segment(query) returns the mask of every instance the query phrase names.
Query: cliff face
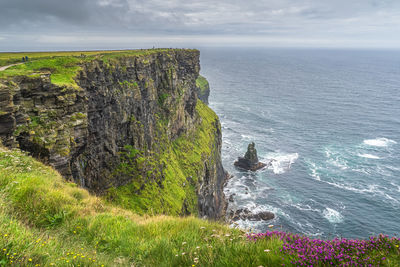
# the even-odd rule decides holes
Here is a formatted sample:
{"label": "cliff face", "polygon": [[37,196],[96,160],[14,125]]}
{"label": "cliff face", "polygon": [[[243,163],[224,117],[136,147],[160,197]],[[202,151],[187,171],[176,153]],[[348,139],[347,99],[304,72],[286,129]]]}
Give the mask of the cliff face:
{"label": "cliff face", "polygon": [[199,52],[194,50],[170,50],[161,52],[131,56],[127,55],[103,58],[99,57],[83,62],[75,79],[77,86],[58,86],[51,83],[51,72],[44,70],[37,74],[0,80],[0,137],[4,145],[11,147],[19,147],[54,167],[67,179],[73,180],[82,186],[101,194],[121,205],[142,212],[177,214],[195,213],[212,218],[219,218],[224,213],[225,203],[222,188],[226,178],[220,159],[221,135],[219,120],[212,111],[197,99],[196,80],[199,75]]}
{"label": "cliff face", "polygon": [[198,96],[198,98],[204,102],[206,104],[208,104],[208,100],[210,92],[210,89],[208,81],[204,77],[200,75],[197,79],[196,82],[196,92]]}

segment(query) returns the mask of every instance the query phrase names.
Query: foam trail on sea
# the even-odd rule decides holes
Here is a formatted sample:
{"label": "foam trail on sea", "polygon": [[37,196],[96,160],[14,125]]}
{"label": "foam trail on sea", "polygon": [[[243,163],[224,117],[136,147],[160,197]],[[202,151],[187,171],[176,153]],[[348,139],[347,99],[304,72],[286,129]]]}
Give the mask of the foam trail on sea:
{"label": "foam trail on sea", "polygon": [[297,209],[302,211],[306,211],[321,212],[321,210],[312,208],[310,205],[306,204],[294,203],[296,204],[291,204],[291,206]]}
{"label": "foam trail on sea", "polygon": [[389,145],[393,144],[397,144],[397,142],[393,140],[386,138],[377,138],[375,139],[367,139],[363,141],[363,143],[370,146],[381,147],[387,147]]}
{"label": "foam trail on sea", "polygon": [[253,140],[255,138],[253,136],[249,135],[241,134],[241,136],[243,140],[248,140],[246,141],[250,140]]}
{"label": "foam trail on sea", "polygon": [[379,159],[381,158],[375,155],[369,154],[359,154],[357,155],[364,158],[375,159]]}
{"label": "foam trail on sea", "polygon": [[272,169],[275,174],[280,174],[285,173],[298,158],[299,157],[298,153],[292,153],[290,154],[282,154],[274,156],[271,157],[271,163],[268,169]]}
{"label": "foam trail on sea", "polygon": [[329,222],[334,224],[343,222],[344,218],[343,215],[339,214],[341,213],[331,208],[327,208],[323,211],[322,215],[323,213],[324,218],[326,218]]}
{"label": "foam trail on sea", "polygon": [[349,169],[348,168],[348,162],[346,158],[344,157],[343,152],[337,151],[333,151],[329,148],[325,148],[325,155],[327,159],[327,161],[326,162],[333,166],[337,167],[343,170]]}
{"label": "foam trail on sea", "polygon": [[346,190],[351,191],[362,194],[368,193],[369,194],[378,195],[389,201],[387,201],[393,205],[397,205],[400,204],[400,201],[385,193],[386,188],[383,188],[379,189],[379,185],[374,184],[370,184],[363,188],[358,188],[354,187],[354,185],[334,183],[335,182],[322,181],[333,186]]}

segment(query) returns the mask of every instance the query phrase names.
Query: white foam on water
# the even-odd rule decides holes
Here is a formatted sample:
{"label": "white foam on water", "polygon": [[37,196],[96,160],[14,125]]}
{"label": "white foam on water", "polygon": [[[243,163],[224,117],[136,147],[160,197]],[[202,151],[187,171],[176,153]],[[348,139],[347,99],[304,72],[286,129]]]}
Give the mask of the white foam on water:
{"label": "white foam on water", "polygon": [[230,223],[230,227],[240,229],[248,233],[256,233],[260,232],[260,230],[256,230],[261,228],[266,223],[263,221],[252,221],[239,219],[231,224]]}
{"label": "white foam on water", "polygon": [[367,139],[363,141],[363,143],[370,146],[381,147],[387,147],[389,145],[398,143],[396,141],[386,138],[377,138],[375,139]]}
{"label": "white foam on water", "polygon": [[311,176],[315,178],[316,180],[320,181],[321,179],[322,178],[318,175],[317,170],[318,172],[318,168],[315,163],[311,162],[310,164],[311,166],[310,168],[311,172]]}
{"label": "white foam on water", "polygon": [[366,193],[370,195],[378,195],[389,201],[392,205],[396,205],[400,204],[400,201],[387,194],[385,191],[388,190],[385,188],[379,189],[379,186],[375,184],[370,184],[365,188],[357,188],[353,186],[355,185],[349,185],[336,183],[325,181],[324,182],[331,185],[345,190],[352,191],[357,193],[364,194]]}
{"label": "white foam on water", "polygon": [[250,135],[241,134],[241,136],[243,140],[247,140],[248,141],[249,140],[253,140],[255,138]]}
{"label": "white foam on water", "polygon": [[344,170],[348,169],[347,162],[345,160],[338,157],[334,158],[332,158],[326,161],[332,165],[341,169]]}
{"label": "white foam on water", "polygon": [[369,154],[358,154],[359,157],[367,158],[372,159],[379,159],[381,158],[375,155]]}
{"label": "white foam on water", "polygon": [[347,160],[338,152],[332,151],[328,148],[325,148],[325,154],[327,159],[326,162],[333,166],[337,167],[343,170],[349,169],[348,168]]}
{"label": "white foam on water", "polygon": [[276,156],[271,158],[271,163],[269,167],[268,165],[268,169],[272,169],[275,174],[282,174],[289,170],[292,164],[297,160],[299,156],[298,153],[293,153],[289,154],[279,154]]}
{"label": "white foam on water", "polygon": [[326,148],[325,149],[325,154],[327,158],[330,158],[332,153],[330,149]]}
{"label": "white foam on water", "polygon": [[330,208],[326,208],[322,213],[325,219],[326,218],[329,222],[334,224],[343,222],[344,218],[343,215],[339,214],[341,213],[335,210]]}
{"label": "white foam on water", "polygon": [[394,187],[397,187],[397,191],[400,192],[400,186],[392,182],[391,181],[391,185]]}
{"label": "white foam on water", "polygon": [[322,211],[318,209],[314,209],[309,205],[308,204],[304,205],[299,203],[297,204],[291,204],[291,206],[296,208],[297,209],[303,211],[307,211],[320,212]]}
{"label": "white foam on water", "polygon": [[354,187],[354,185],[335,183],[333,182],[323,181],[326,182],[326,183],[342,189],[359,193],[379,193],[378,185],[374,184],[370,184],[367,188],[358,188]]}

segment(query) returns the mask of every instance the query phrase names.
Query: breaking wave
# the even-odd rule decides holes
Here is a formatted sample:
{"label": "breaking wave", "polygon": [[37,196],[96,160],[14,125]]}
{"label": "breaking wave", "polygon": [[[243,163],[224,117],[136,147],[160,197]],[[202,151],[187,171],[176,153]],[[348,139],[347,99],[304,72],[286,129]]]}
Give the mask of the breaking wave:
{"label": "breaking wave", "polygon": [[357,155],[364,158],[375,159],[379,159],[381,158],[375,155],[369,154],[359,154]]}
{"label": "breaking wave", "polygon": [[326,208],[322,213],[325,219],[326,218],[330,223],[334,223],[334,224],[343,222],[344,218],[343,215],[339,214],[341,213],[335,210],[330,208]]}
{"label": "breaking wave", "polygon": [[276,174],[280,174],[284,173],[288,170],[289,170],[292,164],[297,160],[299,156],[298,153],[293,153],[289,154],[281,154],[271,158],[270,164],[271,165],[267,168],[272,170]]}
{"label": "breaking wave", "polygon": [[393,140],[386,138],[378,138],[374,139],[367,139],[363,141],[363,143],[370,146],[381,147],[386,147],[392,144],[396,144],[397,142]]}

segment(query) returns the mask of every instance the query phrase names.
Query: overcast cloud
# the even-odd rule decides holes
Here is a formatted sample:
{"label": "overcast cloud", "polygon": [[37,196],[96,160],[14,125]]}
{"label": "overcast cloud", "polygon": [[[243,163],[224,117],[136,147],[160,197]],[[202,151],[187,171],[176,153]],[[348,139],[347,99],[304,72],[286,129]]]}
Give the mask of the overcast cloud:
{"label": "overcast cloud", "polygon": [[0,50],[5,51],[92,48],[90,49],[128,48],[154,46],[244,46],[325,47],[400,48],[400,0],[394,0],[218,0],[185,1],[181,0],[70,0],[66,1],[54,0],[0,0]]}

